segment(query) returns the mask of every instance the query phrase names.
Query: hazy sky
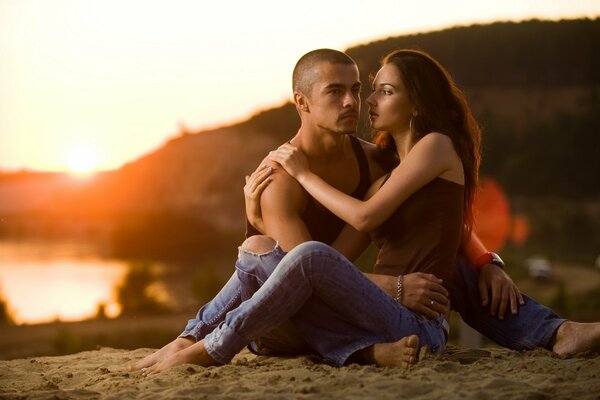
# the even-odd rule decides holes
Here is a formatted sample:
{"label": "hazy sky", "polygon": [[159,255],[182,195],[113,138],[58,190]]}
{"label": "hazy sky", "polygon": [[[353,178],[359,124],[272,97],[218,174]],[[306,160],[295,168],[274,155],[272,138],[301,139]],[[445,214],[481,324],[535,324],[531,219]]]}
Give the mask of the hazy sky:
{"label": "hazy sky", "polygon": [[449,1],[353,0],[253,1],[209,0],[128,1],[124,0],[0,0],[0,169],[61,170],[95,168],[105,169],[116,168],[158,147],[177,133],[180,122],[192,130],[244,119],[257,110],[279,104],[289,99],[291,70],[299,57],[307,51],[321,47],[344,49],[353,45],[400,34],[436,30],[450,26],[506,20],[594,17],[600,15],[600,1],[553,0],[485,0]]}

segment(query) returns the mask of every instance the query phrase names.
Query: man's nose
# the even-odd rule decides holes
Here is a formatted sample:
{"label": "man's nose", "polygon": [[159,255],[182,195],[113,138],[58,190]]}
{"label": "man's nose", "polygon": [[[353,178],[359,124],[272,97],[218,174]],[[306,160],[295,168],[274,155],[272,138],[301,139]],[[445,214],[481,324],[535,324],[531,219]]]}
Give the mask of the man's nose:
{"label": "man's nose", "polygon": [[346,107],[355,107],[358,105],[359,101],[358,97],[352,92],[350,91],[345,94],[345,95],[343,99],[343,106]]}

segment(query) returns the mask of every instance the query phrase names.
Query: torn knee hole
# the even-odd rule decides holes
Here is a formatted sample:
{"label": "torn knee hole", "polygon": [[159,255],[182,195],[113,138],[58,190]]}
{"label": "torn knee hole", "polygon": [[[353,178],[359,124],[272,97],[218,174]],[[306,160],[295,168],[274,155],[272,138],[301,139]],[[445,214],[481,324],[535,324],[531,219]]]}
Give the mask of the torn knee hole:
{"label": "torn knee hole", "polygon": [[256,235],[248,238],[242,243],[241,249],[251,253],[260,254],[264,253],[269,252],[275,249],[276,245],[276,241],[268,236],[262,235]]}

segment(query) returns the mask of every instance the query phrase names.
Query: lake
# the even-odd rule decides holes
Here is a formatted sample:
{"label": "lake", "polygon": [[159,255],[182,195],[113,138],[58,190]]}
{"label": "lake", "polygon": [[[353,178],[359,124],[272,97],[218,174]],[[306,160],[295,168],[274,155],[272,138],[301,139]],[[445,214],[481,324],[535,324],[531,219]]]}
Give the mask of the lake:
{"label": "lake", "polygon": [[0,298],[6,302],[11,317],[18,324],[32,324],[50,322],[55,320],[68,321],[75,321],[94,317],[97,313],[99,305],[104,305],[106,317],[115,317],[120,314],[121,308],[117,301],[116,289],[123,281],[129,267],[125,261],[101,257],[98,249],[94,244],[83,242],[10,241],[0,241]]}

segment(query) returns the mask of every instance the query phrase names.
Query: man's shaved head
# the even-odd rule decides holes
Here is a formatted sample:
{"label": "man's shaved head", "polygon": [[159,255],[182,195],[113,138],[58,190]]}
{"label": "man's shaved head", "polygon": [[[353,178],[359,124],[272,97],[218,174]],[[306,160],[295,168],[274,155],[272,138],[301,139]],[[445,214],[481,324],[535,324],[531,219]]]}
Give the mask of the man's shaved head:
{"label": "man's shaved head", "polygon": [[344,53],[336,50],[328,49],[318,49],[309,52],[302,56],[297,63],[293,71],[292,82],[294,92],[300,92],[307,96],[310,95],[313,85],[318,79],[317,70],[316,72],[315,66],[321,63],[326,62],[331,64],[356,65],[354,60]]}

